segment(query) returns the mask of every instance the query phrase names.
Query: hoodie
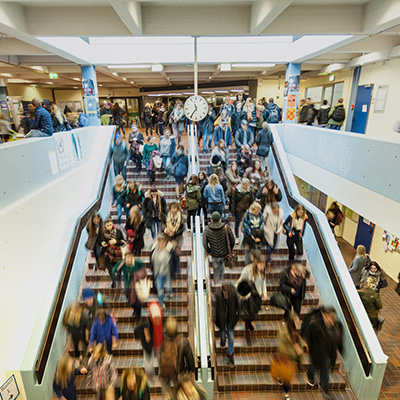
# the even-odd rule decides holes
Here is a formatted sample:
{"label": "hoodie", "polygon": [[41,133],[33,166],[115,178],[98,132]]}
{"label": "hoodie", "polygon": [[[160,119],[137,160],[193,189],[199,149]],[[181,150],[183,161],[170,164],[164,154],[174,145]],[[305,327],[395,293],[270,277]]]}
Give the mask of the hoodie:
{"label": "hoodie", "polygon": [[225,226],[227,226],[228,236],[231,250],[234,248],[235,239],[230,226],[221,221],[217,222],[211,222],[206,228],[203,237],[203,246],[207,253],[216,258],[223,258],[229,254],[228,244],[226,238],[226,233]]}
{"label": "hoodie", "polygon": [[264,120],[268,123],[279,123],[279,119],[281,115],[281,111],[279,107],[274,103],[269,103],[266,107],[263,116]]}
{"label": "hoodie", "polygon": [[94,321],[90,337],[90,346],[92,346],[94,342],[101,343],[106,342],[111,348],[112,341],[112,337],[115,337],[116,340],[118,340],[118,334],[117,329],[115,325],[111,316],[107,314],[105,322],[103,325],[100,324],[97,318]]}

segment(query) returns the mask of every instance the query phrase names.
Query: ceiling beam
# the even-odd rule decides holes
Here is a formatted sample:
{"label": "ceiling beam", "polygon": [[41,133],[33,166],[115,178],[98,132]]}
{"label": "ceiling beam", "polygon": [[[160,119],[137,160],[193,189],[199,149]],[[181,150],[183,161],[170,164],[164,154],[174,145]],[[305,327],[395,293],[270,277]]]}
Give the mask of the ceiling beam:
{"label": "ceiling beam", "polygon": [[137,1],[133,0],[126,1],[118,0],[109,0],[111,5],[128,30],[134,35],[142,35],[142,20],[141,5]]}
{"label": "ceiling beam", "polygon": [[113,79],[115,81],[117,81],[126,85],[130,87],[140,88],[140,86],[139,85],[131,84],[130,81],[125,80],[118,76],[117,76],[103,68],[96,66],[96,73],[98,73]]}
{"label": "ceiling beam", "polygon": [[160,73],[162,77],[166,82],[169,86],[172,86],[172,82],[171,84],[170,80],[164,70],[163,69]]}
{"label": "ceiling beam", "polygon": [[218,64],[217,68],[210,77],[207,81],[208,83],[211,82],[220,74],[221,70],[221,66],[219,65]]}
{"label": "ceiling beam", "polygon": [[376,34],[394,27],[400,24],[400,2],[397,0],[374,0],[365,4],[364,8],[363,33],[372,34]]}
{"label": "ceiling beam", "polygon": [[258,35],[266,29],[284,10],[292,4],[293,0],[258,0],[252,4],[251,14],[250,29],[250,35]]}

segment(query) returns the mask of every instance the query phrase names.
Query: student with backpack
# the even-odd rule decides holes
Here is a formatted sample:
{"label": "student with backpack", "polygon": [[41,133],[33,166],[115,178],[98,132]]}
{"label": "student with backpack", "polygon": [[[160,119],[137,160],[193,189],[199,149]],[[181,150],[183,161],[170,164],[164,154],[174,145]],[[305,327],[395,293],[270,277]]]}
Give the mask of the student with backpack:
{"label": "student with backpack", "polygon": [[328,115],[329,119],[328,124],[330,129],[339,130],[340,130],[343,124],[346,117],[346,112],[344,108],[343,102],[343,98],[340,98],[337,104],[332,107]]}
{"label": "student with backpack", "polygon": [[127,175],[127,168],[126,166],[130,158],[130,153],[128,149],[124,140],[121,140],[121,136],[116,136],[115,143],[111,146],[111,150],[114,168],[115,177],[121,173],[126,181]]}
{"label": "student with backpack", "polygon": [[115,177],[113,189],[113,206],[116,206],[117,209],[118,225],[121,225],[122,210],[123,208],[127,219],[129,216],[129,210],[127,206],[126,194],[127,184],[122,174],[120,174]]}
{"label": "student with backpack", "polygon": [[165,323],[166,330],[159,358],[159,371],[163,397],[169,391],[171,381],[174,386],[177,382],[180,375],[185,373],[194,374],[195,370],[195,362],[192,350],[187,339],[178,334],[177,321],[174,317],[169,317]]}
{"label": "student with backpack", "polygon": [[261,164],[262,171],[265,171],[267,167],[267,158],[269,154],[270,148],[273,142],[273,138],[272,133],[269,128],[267,122],[263,122],[262,128],[258,133],[256,139],[257,149],[256,153]]}
{"label": "student with backpack", "polygon": [[328,106],[328,102],[325,98],[322,105],[318,111],[317,114],[318,125],[321,127],[326,127],[328,123],[329,119],[329,113],[331,109],[329,105]]}
{"label": "student with backpack", "polygon": [[279,107],[275,104],[273,98],[269,98],[269,103],[266,107],[264,111],[263,117],[265,122],[270,123],[279,123],[279,120],[281,116],[281,111]]}

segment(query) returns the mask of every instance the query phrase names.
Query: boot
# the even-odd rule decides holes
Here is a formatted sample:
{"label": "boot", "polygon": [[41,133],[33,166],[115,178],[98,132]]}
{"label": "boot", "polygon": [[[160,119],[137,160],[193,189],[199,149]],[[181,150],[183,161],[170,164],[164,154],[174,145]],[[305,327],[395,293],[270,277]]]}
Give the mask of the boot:
{"label": "boot", "polygon": [[228,360],[228,366],[232,368],[235,366],[234,358],[233,354],[231,355],[229,355],[227,356]]}

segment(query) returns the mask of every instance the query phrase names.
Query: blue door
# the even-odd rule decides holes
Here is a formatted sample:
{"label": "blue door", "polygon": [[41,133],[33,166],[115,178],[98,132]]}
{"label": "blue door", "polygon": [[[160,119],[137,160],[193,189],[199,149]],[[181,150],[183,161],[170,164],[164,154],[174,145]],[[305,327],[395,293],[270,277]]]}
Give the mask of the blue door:
{"label": "blue door", "polygon": [[357,248],[358,245],[362,245],[366,247],[366,252],[369,253],[371,244],[374,227],[375,225],[370,221],[366,219],[361,216],[359,216],[359,220],[355,240],[354,248]]}
{"label": "blue door", "polygon": [[352,121],[351,132],[360,133],[364,134],[367,122],[369,111],[373,86],[374,85],[364,85],[362,86],[358,86],[357,94],[356,99]]}

